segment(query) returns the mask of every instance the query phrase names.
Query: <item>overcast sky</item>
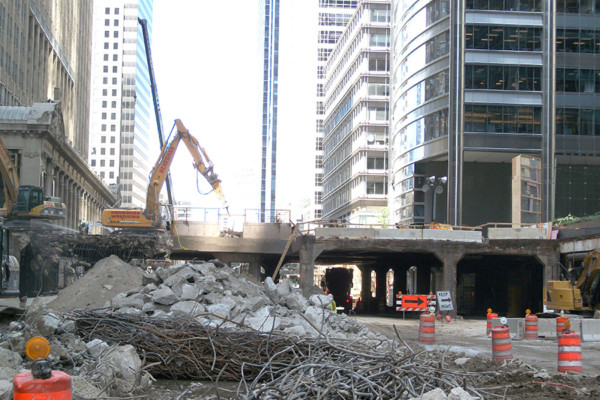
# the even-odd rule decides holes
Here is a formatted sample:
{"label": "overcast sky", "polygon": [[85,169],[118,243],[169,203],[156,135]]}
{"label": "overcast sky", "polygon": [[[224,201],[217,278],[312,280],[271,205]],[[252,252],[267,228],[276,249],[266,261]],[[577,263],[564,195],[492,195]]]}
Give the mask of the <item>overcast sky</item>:
{"label": "overcast sky", "polygon": [[[260,124],[262,71],[262,51],[258,42],[258,29],[259,17],[258,2],[245,0],[231,0],[226,3],[188,0],[154,1],[154,16],[152,38],[152,54],[165,134],[169,134],[175,119],[181,119],[186,128],[196,137],[212,159],[215,171],[222,180],[222,188],[233,212],[259,208],[260,185],[261,131]],[[316,56],[316,31],[314,27],[316,0],[282,0],[280,19],[280,73],[277,178],[277,208],[291,208],[312,195],[313,164]],[[213,194],[201,196],[196,190],[196,178],[191,157],[182,143],[171,168],[176,200],[190,201],[196,207],[219,207],[220,203]],[[211,189],[205,181],[201,181],[201,192]]]}

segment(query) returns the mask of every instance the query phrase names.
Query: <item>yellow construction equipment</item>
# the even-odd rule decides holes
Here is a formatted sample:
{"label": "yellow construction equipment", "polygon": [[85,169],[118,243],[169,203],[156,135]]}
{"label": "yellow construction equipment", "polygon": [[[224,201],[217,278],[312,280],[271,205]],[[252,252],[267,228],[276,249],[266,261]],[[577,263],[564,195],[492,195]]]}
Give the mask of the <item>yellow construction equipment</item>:
{"label": "yellow construction equipment", "polygon": [[573,312],[589,311],[600,310],[600,288],[598,287],[600,276],[600,250],[596,249],[587,254],[583,260],[580,266],[569,268],[567,271],[568,275],[567,280],[551,281],[547,281],[546,292],[546,308],[553,310],[561,310]]}
{"label": "yellow construction equipment", "polygon": [[167,212],[166,218],[161,217],[161,206],[159,202],[159,196],[163,185],[167,176],[176,151],[181,140],[185,143],[194,160],[193,166],[209,183],[218,197],[225,202],[221,186],[221,181],[213,170],[213,165],[206,152],[195,137],[193,137],[178,118],[175,122],[177,132],[172,141],[164,145],[156,163],[152,170],[147,191],[146,206],[144,210],[138,209],[104,209],[102,216],[102,224],[107,227],[122,228],[151,228],[156,229],[169,228],[172,216],[172,211]]}
{"label": "yellow construction equipment", "polygon": [[59,197],[44,196],[43,189],[40,187],[28,185],[19,186],[19,178],[17,170],[2,141],[0,139],[0,171],[4,184],[4,207],[0,209],[0,216],[9,219],[17,218],[24,219],[64,219],[66,216],[66,207]]}

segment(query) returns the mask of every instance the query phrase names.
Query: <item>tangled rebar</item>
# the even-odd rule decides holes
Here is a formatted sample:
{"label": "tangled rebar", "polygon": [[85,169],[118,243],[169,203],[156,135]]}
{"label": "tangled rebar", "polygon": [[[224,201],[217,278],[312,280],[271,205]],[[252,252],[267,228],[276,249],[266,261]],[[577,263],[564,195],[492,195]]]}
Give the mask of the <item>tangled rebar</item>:
{"label": "tangled rebar", "polygon": [[[398,335],[399,341],[390,347],[376,346],[372,340],[351,342],[331,339],[324,335],[317,338],[295,338],[279,333],[260,333],[244,325],[225,320],[217,327],[204,325],[191,318],[153,318],[112,313],[106,310],[76,310],[66,316],[76,321],[79,333],[88,339],[99,338],[110,343],[133,345],[144,357],[146,370],[157,377],[239,382],[237,396],[244,399],[299,399],[304,398],[325,399],[370,398],[391,399],[417,397],[428,391],[439,387],[446,391],[458,386],[480,398],[485,398],[476,388],[476,374],[454,370],[444,365],[444,352],[413,351]],[[215,315],[201,314],[215,319]]]}

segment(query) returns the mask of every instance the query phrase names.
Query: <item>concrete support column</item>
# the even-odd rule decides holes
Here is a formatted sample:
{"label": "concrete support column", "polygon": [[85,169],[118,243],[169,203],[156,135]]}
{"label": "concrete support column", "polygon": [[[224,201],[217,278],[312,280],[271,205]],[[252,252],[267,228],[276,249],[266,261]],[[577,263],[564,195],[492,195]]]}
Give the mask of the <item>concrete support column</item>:
{"label": "concrete support column", "polygon": [[404,294],[406,293],[407,279],[406,275],[408,267],[402,266],[400,267],[396,267],[393,269],[394,273],[394,293],[396,296],[400,290]]}
{"label": "concrete support column", "polygon": [[458,262],[463,258],[463,253],[455,249],[452,250],[444,251],[438,254],[443,263],[443,286],[442,290],[450,291],[454,309],[450,314],[454,318],[457,314],[457,310],[458,306],[457,301],[457,268]]}
{"label": "concrete support column", "polygon": [[301,236],[299,239],[301,246],[299,249],[300,272],[300,280],[299,285],[305,297],[308,297],[315,292],[313,290],[314,284],[314,264],[315,260],[322,251],[322,248],[315,248],[315,244],[307,240],[307,237]]}
{"label": "concrete support column", "polygon": [[53,168],[51,159],[45,159],[44,162],[44,174],[43,191],[45,196],[49,196],[52,195],[52,186],[53,174],[54,168]]}
{"label": "concrete support column", "polygon": [[385,309],[387,289],[386,284],[386,276],[388,268],[380,265],[375,267],[376,275],[376,293],[377,307],[378,311],[384,311]]}

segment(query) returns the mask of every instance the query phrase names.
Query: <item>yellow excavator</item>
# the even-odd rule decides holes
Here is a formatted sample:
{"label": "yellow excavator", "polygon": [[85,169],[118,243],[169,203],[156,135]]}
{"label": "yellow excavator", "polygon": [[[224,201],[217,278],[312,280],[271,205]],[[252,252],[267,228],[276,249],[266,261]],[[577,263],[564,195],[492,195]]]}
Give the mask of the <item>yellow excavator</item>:
{"label": "yellow excavator", "polygon": [[584,258],[580,266],[569,268],[567,272],[566,280],[552,281],[547,281],[546,292],[546,307],[551,310],[562,310],[572,312],[579,312],[600,310],[600,290],[599,286],[600,274],[600,249],[596,249],[587,254]]}
{"label": "yellow excavator", "polygon": [[66,207],[59,197],[44,196],[43,189],[40,187],[28,185],[19,185],[19,178],[17,170],[9,154],[2,141],[0,139],[0,171],[4,184],[4,207],[0,209],[0,216],[9,219],[64,219],[66,216]]}
{"label": "yellow excavator", "polygon": [[102,216],[102,226],[117,228],[135,228],[158,229],[169,228],[171,222],[168,218],[173,212],[168,212],[167,220],[161,216],[161,206],[159,202],[159,196],[163,185],[167,176],[176,151],[180,142],[183,141],[190,152],[194,160],[193,166],[208,182],[217,196],[225,203],[225,199],[221,187],[221,181],[213,170],[213,164],[203,148],[195,137],[190,134],[181,121],[178,118],[175,122],[177,132],[173,139],[164,145],[156,163],[151,172],[147,193],[146,206],[144,210],[138,209],[104,209]]}

